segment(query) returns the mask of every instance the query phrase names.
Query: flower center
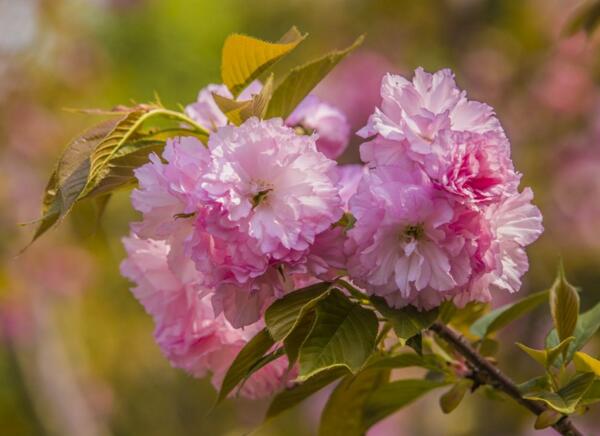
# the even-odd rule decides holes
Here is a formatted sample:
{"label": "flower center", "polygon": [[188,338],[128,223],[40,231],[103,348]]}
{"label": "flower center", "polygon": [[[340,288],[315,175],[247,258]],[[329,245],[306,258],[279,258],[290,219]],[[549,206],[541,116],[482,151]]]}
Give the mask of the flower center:
{"label": "flower center", "polygon": [[411,225],[407,225],[404,229],[399,238],[404,242],[408,243],[413,241],[418,240],[423,237],[424,233],[424,227],[422,223]]}
{"label": "flower center", "polygon": [[256,208],[267,200],[268,195],[273,189],[271,184],[263,180],[255,180],[252,184],[254,189],[252,190],[256,193],[251,197],[250,201],[252,205],[252,209]]}
{"label": "flower center", "polygon": [[274,189],[266,189],[260,191],[254,195],[251,199],[252,207],[253,209],[266,200],[268,193],[272,191]]}

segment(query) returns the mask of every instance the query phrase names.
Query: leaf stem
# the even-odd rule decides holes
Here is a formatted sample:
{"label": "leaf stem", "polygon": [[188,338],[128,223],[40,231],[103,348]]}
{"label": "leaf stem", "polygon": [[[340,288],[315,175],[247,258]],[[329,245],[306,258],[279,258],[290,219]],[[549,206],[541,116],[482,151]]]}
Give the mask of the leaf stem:
{"label": "leaf stem", "polygon": [[[479,375],[478,379],[483,380],[488,384],[497,389],[503,392],[536,415],[539,415],[549,409],[540,403],[523,398],[523,397],[516,384],[483,356],[478,353],[464,337],[444,324],[436,322],[429,329],[443,339],[468,361],[473,368]],[[565,416],[551,426],[559,433],[565,436],[583,436],[583,434],[578,430],[567,416]]]}

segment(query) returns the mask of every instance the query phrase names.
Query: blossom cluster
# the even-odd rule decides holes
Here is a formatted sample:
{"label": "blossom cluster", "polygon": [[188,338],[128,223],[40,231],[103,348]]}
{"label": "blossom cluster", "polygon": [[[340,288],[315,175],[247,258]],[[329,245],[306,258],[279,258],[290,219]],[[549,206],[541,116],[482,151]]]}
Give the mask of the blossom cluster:
{"label": "blossom cluster", "polygon": [[[531,189],[518,190],[520,179],[510,157],[510,144],[491,107],[465,98],[447,69],[431,75],[418,68],[412,82],[396,75],[385,75],[381,88],[382,102],[358,134],[367,139],[359,148],[363,164],[340,165],[335,162],[349,143],[350,127],[344,115],[337,109],[309,95],[286,120],[250,118],[238,126],[232,125],[216,104],[213,94],[234,98],[224,85],[211,85],[201,91],[196,102],[186,108],[186,114],[211,132],[206,146],[194,137],[180,137],[169,140],[161,157],[150,155],[150,162],[135,171],[140,186],[132,194],[133,205],[142,215],[142,220],[131,225],[131,235],[123,241],[128,255],[121,272],[137,284],[132,291],[154,318],[156,341],[172,364],[200,377],[211,371],[214,385],[219,386],[229,365],[246,342],[265,326],[261,318],[269,304],[287,293],[315,282],[346,276],[370,295],[382,296],[393,307],[412,305],[426,310],[450,299],[460,306],[470,301],[489,301],[495,288],[515,292],[528,265],[524,248],[542,232],[540,211],[531,204]],[[240,392],[249,397],[264,396],[285,385],[296,373],[284,355],[258,370],[245,382]],[[238,98],[244,100],[259,92],[261,85],[255,81]]]}
{"label": "blossom cluster", "polygon": [[368,139],[360,148],[361,157],[370,169],[350,202],[350,210],[357,221],[346,244],[349,252],[348,270],[351,277],[368,292],[385,298],[394,308],[411,305],[428,310],[446,300],[452,300],[459,305],[472,301],[490,301],[493,289],[515,292],[520,288],[522,275],[529,269],[524,247],[534,241],[542,233],[541,214],[531,203],[533,193],[528,187],[519,193],[520,174],[516,172],[511,159],[509,142],[492,108],[488,105],[467,99],[466,93],[457,88],[453,74],[447,69],[431,74],[417,68],[412,81],[390,73],[384,77],[381,89],[382,100],[359,135]]}
{"label": "blossom cluster", "polygon": [[[343,245],[343,232],[336,224],[344,214],[344,201],[353,193],[338,186],[338,180],[356,187],[362,168],[337,166],[331,158],[342,153],[349,139],[349,126],[341,112],[310,95],[287,120],[275,119],[262,121],[252,117],[240,126],[229,125],[213,98],[213,92],[231,98],[226,86],[211,85],[199,92],[198,101],[185,109],[189,116],[212,131],[207,147],[194,137],[178,137],[168,141],[161,157],[151,154],[149,163],[136,170],[139,187],[132,194],[132,204],[143,216],[142,221],[132,224],[130,236],[123,241],[129,257],[122,264],[122,273],[137,284],[133,292],[156,322],[155,339],[173,365],[199,377],[210,371],[214,385],[219,387],[227,369],[239,351],[265,324],[260,318],[268,304],[281,295],[322,278],[330,277],[345,268],[345,257],[337,247]],[[240,390],[240,394],[253,398],[264,396],[284,385],[295,373],[282,356],[254,373]],[[239,96],[245,100],[260,89],[260,84],[254,83]],[[299,127],[314,134],[300,135],[295,131]]]}

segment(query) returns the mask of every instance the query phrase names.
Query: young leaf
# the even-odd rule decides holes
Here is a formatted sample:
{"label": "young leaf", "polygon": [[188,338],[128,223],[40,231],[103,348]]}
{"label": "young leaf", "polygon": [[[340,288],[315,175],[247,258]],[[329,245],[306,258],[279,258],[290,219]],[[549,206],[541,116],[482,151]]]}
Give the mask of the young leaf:
{"label": "young leaf", "polygon": [[69,144],[59,159],[46,187],[42,203],[42,217],[34,235],[32,242],[43,234],[70,211],[87,183],[90,167],[90,155],[99,143],[115,129],[117,125],[125,119],[126,115],[121,117],[103,122],[88,130]]}
{"label": "young leaf", "polygon": [[444,414],[448,414],[452,412],[462,401],[466,393],[473,385],[473,381],[468,379],[461,379],[448,391],[440,397],[440,406]]}
{"label": "young leaf", "polygon": [[575,376],[571,382],[556,392],[546,391],[537,392],[524,395],[524,398],[543,402],[556,411],[565,414],[570,414],[574,413],[580,400],[591,386],[594,380],[594,374],[590,373],[586,373]]}
{"label": "young leaf", "polygon": [[570,344],[575,338],[571,336],[571,337],[564,339],[561,343],[554,347],[547,349],[540,350],[531,348],[524,345],[520,343],[516,343],[517,346],[540,364],[546,368],[550,368],[553,364],[557,357],[567,349]]}
{"label": "young leaf", "polygon": [[593,404],[600,402],[600,380],[596,379],[589,388],[579,402],[578,406],[585,406]]}
{"label": "young leaf", "polygon": [[549,381],[547,376],[539,376],[526,381],[518,385],[519,391],[524,395],[546,390],[550,389]]}
{"label": "young leaf", "polygon": [[266,415],[266,419],[272,418],[278,415],[284,411],[298,404],[311,395],[341,377],[348,374],[348,370],[342,367],[334,367],[329,370],[323,371],[302,383],[297,384],[279,393],[273,398]]}
{"label": "young leaf", "polygon": [[574,356],[573,361],[577,370],[581,372],[589,372],[593,373],[600,378],[600,360],[594,358],[583,352],[576,352]]}
{"label": "young leaf", "polygon": [[330,396],[323,411],[319,427],[319,435],[324,436],[334,435],[357,436],[363,435],[366,429],[362,418],[364,405],[371,393],[380,386],[388,381],[390,371],[385,369],[366,369],[355,375],[350,375],[343,379]]}
{"label": "young leaf", "polygon": [[304,314],[314,308],[317,303],[328,295],[331,284],[327,282],[322,282],[298,290],[286,295],[282,298],[275,301],[265,312],[265,322],[268,329],[275,341],[279,341],[283,340],[290,334]]}
{"label": "young leaf", "polygon": [[548,409],[543,412],[537,416],[534,426],[534,428],[538,430],[542,429],[547,428],[555,424],[562,416],[561,414],[552,409]]}
{"label": "young leaf", "polygon": [[[596,306],[580,315],[578,319],[574,334],[575,339],[568,348],[566,355],[566,361],[569,362],[572,358],[574,353],[582,348],[592,337],[600,327],[600,302]],[[553,329],[547,337],[546,340],[546,346],[551,347],[556,346],[559,342],[558,335],[556,329]],[[562,359],[560,355],[556,360],[555,365],[559,365],[562,364]]]}
{"label": "young leaf", "polygon": [[364,36],[360,36],[353,44],[345,49],[332,52],[318,59],[301,66],[293,68],[275,90],[267,111],[266,118],[279,117],[286,118],[294,109],[331,70],[345,57],[363,43]]}
{"label": "young leaf", "polygon": [[217,399],[217,404],[224,400],[243,379],[249,374],[252,369],[269,350],[275,344],[267,330],[263,329],[246,344],[238,354],[232,363],[225,376]]}
{"label": "young leaf", "polygon": [[294,27],[284,35],[280,41],[275,43],[261,40],[244,35],[236,34],[230,35],[225,41],[222,53],[221,75],[223,83],[228,87],[234,96],[238,95],[247,85],[259,76],[284,56],[290,53],[305,37]]}
{"label": "young leaf", "polygon": [[388,306],[385,300],[379,297],[372,297],[371,300],[376,308],[381,314],[385,318],[391,323],[397,335],[400,339],[406,340],[418,334],[423,330],[429,328],[436,320],[438,316],[438,310],[434,309],[427,311],[420,311],[411,305],[400,309],[394,309]]}
{"label": "young leaf", "polygon": [[273,75],[271,74],[262,87],[260,92],[252,97],[252,99],[240,101],[222,96],[213,92],[213,98],[218,107],[225,115],[230,122],[235,125],[240,125],[249,118],[253,117],[264,118],[265,113],[273,91]]}
{"label": "young leaf", "polygon": [[424,394],[434,389],[447,385],[447,382],[422,379],[404,379],[385,384],[377,389],[370,395],[365,403],[363,414],[363,422],[366,429],[370,427],[379,421],[412,402]]}
{"label": "young leaf", "polygon": [[484,337],[489,335],[505,326],[514,320],[522,316],[535,308],[547,300],[549,291],[544,291],[532,294],[512,304],[509,304],[494,310],[482,317],[473,324],[470,329],[471,333],[480,337]]}
{"label": "young leaf", "polygon": [[126,144],[117,151],[113,157],[97,176],[96,184],[87,194],[83,195],[80,199],[98,196],[115,191],[115,190],[134,185],[136,181],[134,173],[135,169],[147,163],[151,153],[160,153],[164,147],[166,142],[148,139],[140,139],[140,140]]}
{"label": "young leaf", "polygon": [[575,288],[566,279],[563,265],[561,263],[558,271],[558,275],[553,285],[550,290],[550,308],[555,327],[558,333],[559,340],[562,341],[574,333],[579,313],[579,296]]}
{"label": "young leaf", "polygon": [[348,300],[340,291],[333,289],[329,295],[318,303],[316,307],[317,318],[314,327],[302,346],[299,354],[300,372],[299,379],[304,380],[321,371],[331,367],[340,366],[346,367],[352,372],[358,371],[363,365],[374,349],[378,328],[378,321],[374,312]]}

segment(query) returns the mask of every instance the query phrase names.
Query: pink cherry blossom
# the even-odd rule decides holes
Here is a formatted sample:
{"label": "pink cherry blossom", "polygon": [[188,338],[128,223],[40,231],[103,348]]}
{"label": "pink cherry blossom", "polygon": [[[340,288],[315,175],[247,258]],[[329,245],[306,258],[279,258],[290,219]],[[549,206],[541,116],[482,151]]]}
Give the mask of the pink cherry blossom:
{"label": "pink cherry blossom", "polygon": [[[436,296],[434,304],[438,304],[443,295],[467,283],[472,270],[467,250],[468,246],[465,235],[459,230],[452,202],[438,193],[422,171],[409,162],[404,167],[384,166],[373,169],[360,185],[358,193],[350,200],[350,209],[356,220],[354,227],[348,232],[349,240],[347,245],[350,255],[348,270],[352,279],[369,292],[385,297],[388,303],[398,307],[410,304],[427,307],[431,305],[431,295]],[[426,294],[425,302],[420,302]]]}
{"label": "pink cherry blossom", "polygon": [[223,126],[209,138],[209,146],[212,158],[199,190],[200,197],[208,199],[207,212],[200,213],[197,223],[198,243],[192,247],[192,255],[201,271],[214,277],[213,285],[223,280],[231,280],[241,283],[264,274],[270,264],[294,265],[301,262],[318,235],[340,219],[343,209],[336,182],[335,163],[316,150],[314,137],[298,135],[278,119],[262,121],[252,117],[239,127]]}
{"label": "pink cherry blossom", "polygon": [[301,102],[286,120],[286,124],[293,127],[298,126],[315,131],[318,136],[316,143],[317,149],[331,159],[339,157],[344,151],[349,143],[350,135],[350,126],[344,114],[338,109],[322,101],[316,95],[309,95]]}
{"label": "pink cherry blossom", "polygon": [[[234,329],[222,315],[215,316],[211,303],[212,293],[201,286],[201,277],[196,271],[192,262],[188,259],[179,270],[186,270],[187,274],[179,275],[170,268],[168,261],[170,246],[166,241],[146,239],[141,239],[134,235],[123,239],[128,256],[121,265],[121,273],[137,285],[131,290],[155,321],[155,338],[161,350],[174,366],[185,370],[196,377],[204,377],[208,372],[212,373],[212,381],[216,388],[220,387],[225,373],[241,349],[263,326],[262,322],[255,323],[243,329]],[[251,376],[240,391],[241,395],[253,398],[267,396],[284,386],[289,376],[287,368],[288,364],[284,357],[270,363]]]}
{"label": "pink cherry blossom", "polygon": [[399,76],[387,75],[381,84],[382,103],[359,134],[373,138],[361,145],[361,159],[370,167],[354,197],[350,198],[350,210],[357,220],[346,244],[349,277],[369,293],[384,296],[390,305],[397,307],[410,304],[427,310],[450,298],[461,306],[470,301],[490,301],[492,291],[516,292],[521,287],[521,277],[529,268],[524,247],[536,240],[542,230],[540,212],[531,202],[533,195],[530,188],[518,193],[520,175],[515,171],[510,155],[510,144],[492,108],[484,104],[468,100],[465,93],[456,87],[453,74],[447,69],[431,74],[417,68],[413,81],[409,81]]}
{"label": "pink cherry blossom", "polygon": [[358,134],[367,137],[376,135],[374,139],[361,145],[361,158],[370,165],[392,164],[407,157],[416,162],[429,174],[438,189],[446,190],[466,201],[484,202],[515,193],[520,177],[515,171],[510,156],[510,144],[492,108],[482,103],[468,100],[465,92],[458,89],[452,73],[448,70],[441,70],[431,75],[418,68],[412,82],[400,76],[386,75],[383,80],[381,91],[382,98],[381,107],[376,109],[369,122]]}

